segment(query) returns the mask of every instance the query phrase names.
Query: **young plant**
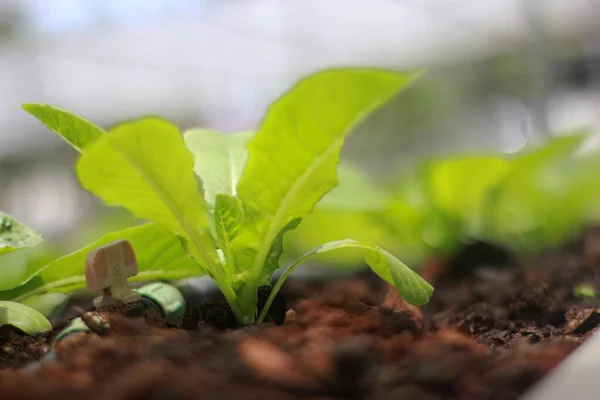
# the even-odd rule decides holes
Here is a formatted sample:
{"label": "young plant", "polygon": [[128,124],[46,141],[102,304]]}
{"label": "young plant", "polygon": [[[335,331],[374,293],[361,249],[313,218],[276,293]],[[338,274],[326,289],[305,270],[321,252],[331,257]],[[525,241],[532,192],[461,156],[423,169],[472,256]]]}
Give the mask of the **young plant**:
{"label": "young plant", "polygon": [[[464,243],[471,239],[480,239],[508,247],[518,253],[535,250],[557,244],[598,216],[600,195],[597,153],[575,156],[575,152],[586,136],[582,131],[564,136],[558,136],[537,147],[523,149],[515,154],[457,155],[438,157],[423,161],[407,174],[386,188],[373,187],[355,171],[341,171],[350,174],[352,179],[343,179],[341,185],[330,193],[292,237],[293,251],[299,243],[311,245],[317,240],[333,240],[351,234],[363,240],[376,240],[395,252],[402,254],[409,266],[415,267],[431,256],[449,257]],[[361,196],[355,196],[350,204],[343,194],[351,192],[376,194],[378,200],[360,201]],[[360,260],[354,255],[343,260],[347,263],[357,264]]]}
{"label": "young plant", "polygon": [[[158,257],[164,255],[157,245],[172,240],[185,247],[193,259],[194,271],[184,271],[189,276],[208,273],[225,296],[237,320],[244,324],[263,321],[274,298],[287,276],[310,257],[334,250],[352,248],[362,250],[366,261],[379,276],[394,286],[409,303],[419,305],[427,302],[433,289],[408,267],[383,249],[364,241],[340,240],[313,248],[288,267],[272,291],[265,307],[257,311],[259,286],[270,285],[272,274],[279,266],[285,233],[295,228],[327,192],[337,185],[336,167],[344,140],[357,124],[412,82],[419,73],[402,73],[373,69],[350,68],[322,71],[302,80],[270,107],[258,131],[226,135],[204,129],[185,132],[185,142],[176,126],[160,118],[148,117],[118,125],[105,134],[97,129],[73,128],[68,121],[73,118],[79,123],[86,120],[59,109],[60,118],[53,118],[53,106],[25,105],[26,110],[35,115],[82,153],[76,169],[82,186],[103,199],[107,204],[125,207],[139,218],[156,221],[109,235],[131,241],[138,257],[140,272],[137,278],[158,268],[170,279],[183,269],[177,262],[169,269],[148,256],[151,251]],[[53,289],[67,290],[69,281],[75,288],[82,283],[73,261],[84,256],[78,252],[45,267],[37,276],[60,274],[63,278],[41,277],[45,284],[31,289],[38,294]],[[150,230],[156,234],[155,240],[149,240],[142,230]],[[200,179],[203,190],[199,190],[194,170]],[[67,266],[72,276],[61,268],[57,264]],[[179,256],[180,250],[171,244]]]}
{"label": "young plant", "polygon": [[587,156],[575,155],[586,136],[582,131],[568,136],[554,138],[541,147],[526,150],[514,156],[510,161],[510,169],[499,182],[488,190],[484,204],[486,219],[485,234],[488,240],[509,247],[520,253],[536,251],[544,247],[556,245],[566,240],[594,218],[592,211],[599,198],[600,192],[597,153]]}

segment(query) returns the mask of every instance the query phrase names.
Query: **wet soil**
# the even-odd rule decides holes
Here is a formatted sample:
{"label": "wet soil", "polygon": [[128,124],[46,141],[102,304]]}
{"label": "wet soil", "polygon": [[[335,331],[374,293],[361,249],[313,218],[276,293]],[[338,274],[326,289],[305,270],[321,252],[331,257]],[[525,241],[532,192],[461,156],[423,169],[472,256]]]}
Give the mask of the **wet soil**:
{"label": "wet soil", "polygon": [[150,325],[142,318],[125,318],[117,313],[104,314],[111,324],[105,335],[85,334],[69,337],[56,345],[52,362],[31,363],[49,352],[52,335],[20,340],[5,338],[0,349],[0,399],[112,399],[116,400],[245,399],[359,399],[372,400],[395,399],[516,399],[560,362],[592,333],[600,323],[600,298],[576,297],[573,289],[582,283],[600,291],[600,260],[593,244],[600,239],[591,236],[519,264],[499,250],[475,243],[450,261],[432,258],[422,274],[435,284],[436,290],[430,304],[420,308],[410,306],[370,273],[332,282],[291,280],[282,288],[283,297],[268,324],[236,329],[227,309],[218,301],[203,304],[202,309],[191,307],[185,321],[185,329],[166,328],[160,323]]}

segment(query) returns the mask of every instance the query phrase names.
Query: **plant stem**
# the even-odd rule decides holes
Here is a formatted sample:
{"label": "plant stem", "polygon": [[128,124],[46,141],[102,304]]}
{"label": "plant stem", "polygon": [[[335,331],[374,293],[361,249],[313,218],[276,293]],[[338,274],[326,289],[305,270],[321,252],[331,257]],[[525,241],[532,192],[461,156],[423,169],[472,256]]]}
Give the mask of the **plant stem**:
{"label": "plant stem", "polygon": [[242,318],[240,321],[238,318],[238,322],[245,325],[255,323],[257,314],[258,290],[260,280],[252,279],[247,282],[242,288],[239,294],[238,299],[238,304],[242,312]]}
{"label": "plant stem", "polygon": [[277,294],[281,288],[284,282],[294,270],[298,268],[303,262],[312,255],[308,253],[294,261],[279,278],[273,288],[269,296],[256,321],[257,325],[263,322]]}

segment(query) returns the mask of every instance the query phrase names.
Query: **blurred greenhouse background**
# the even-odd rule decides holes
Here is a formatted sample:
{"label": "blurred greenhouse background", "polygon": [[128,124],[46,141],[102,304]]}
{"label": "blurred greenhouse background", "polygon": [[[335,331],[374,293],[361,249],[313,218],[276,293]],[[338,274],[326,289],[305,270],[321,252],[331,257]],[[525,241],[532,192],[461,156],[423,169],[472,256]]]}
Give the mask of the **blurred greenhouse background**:
{"label": "blurred greenhouse background", "polygon": [[[267,105],[300,77],[322,68],[346,65],[384,66],[399,69],[426,66],[427,76],[363,125],[344,148],[344,157],[361,165],[375,180],[392,170],[408,166],[423,155],[469,149],[514,152],[528,140],[540,141],[549,135],[584,126],[596,132],[600,129],[600,0],[380,0],[376,1],[340,0],[0,0],[0,208],[44,234],[52,242],[75,246],[73,229],[100,219],[112,224],[100,202],[81,190],[71,168],[77,155],[69,146],[21,109],[22,102],[47,102],[77,112],[106,128],[123,119],[154,113],[175,121],[182,128],[204,126],[231,132],[256,128]],[[125,224],[117,213],[113,224]]]}

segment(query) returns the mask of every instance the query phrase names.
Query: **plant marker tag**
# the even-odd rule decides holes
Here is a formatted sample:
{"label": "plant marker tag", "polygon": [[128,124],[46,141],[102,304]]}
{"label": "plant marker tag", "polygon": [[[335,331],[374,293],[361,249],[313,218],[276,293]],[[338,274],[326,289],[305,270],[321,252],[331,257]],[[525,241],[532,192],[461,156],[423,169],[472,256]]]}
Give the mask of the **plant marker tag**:
{"label": "plant marker tag", "polygon": [[600,379],[598,379],[598,370],[600,367],[600,331],[596,329],[596,332],[574,351],[545,377],[519,400],[562,400],[574,397],[581,400],[594,399],[599,398],[600,388]]}
{"label": "plant marker tag", "polygon": [[126,240],[119,240],[93,250],[88,255],[86,262],[86,278],[88,290],[95,292],[103,291],[103,296],[95,299],[93,304],[97,308],[101,308],[119,304],[126,304],[139,301],[141,297],[139,293],[131,289],[128,283],[127,278],[135,276],[139,271],[133,248],[131,244]]}

